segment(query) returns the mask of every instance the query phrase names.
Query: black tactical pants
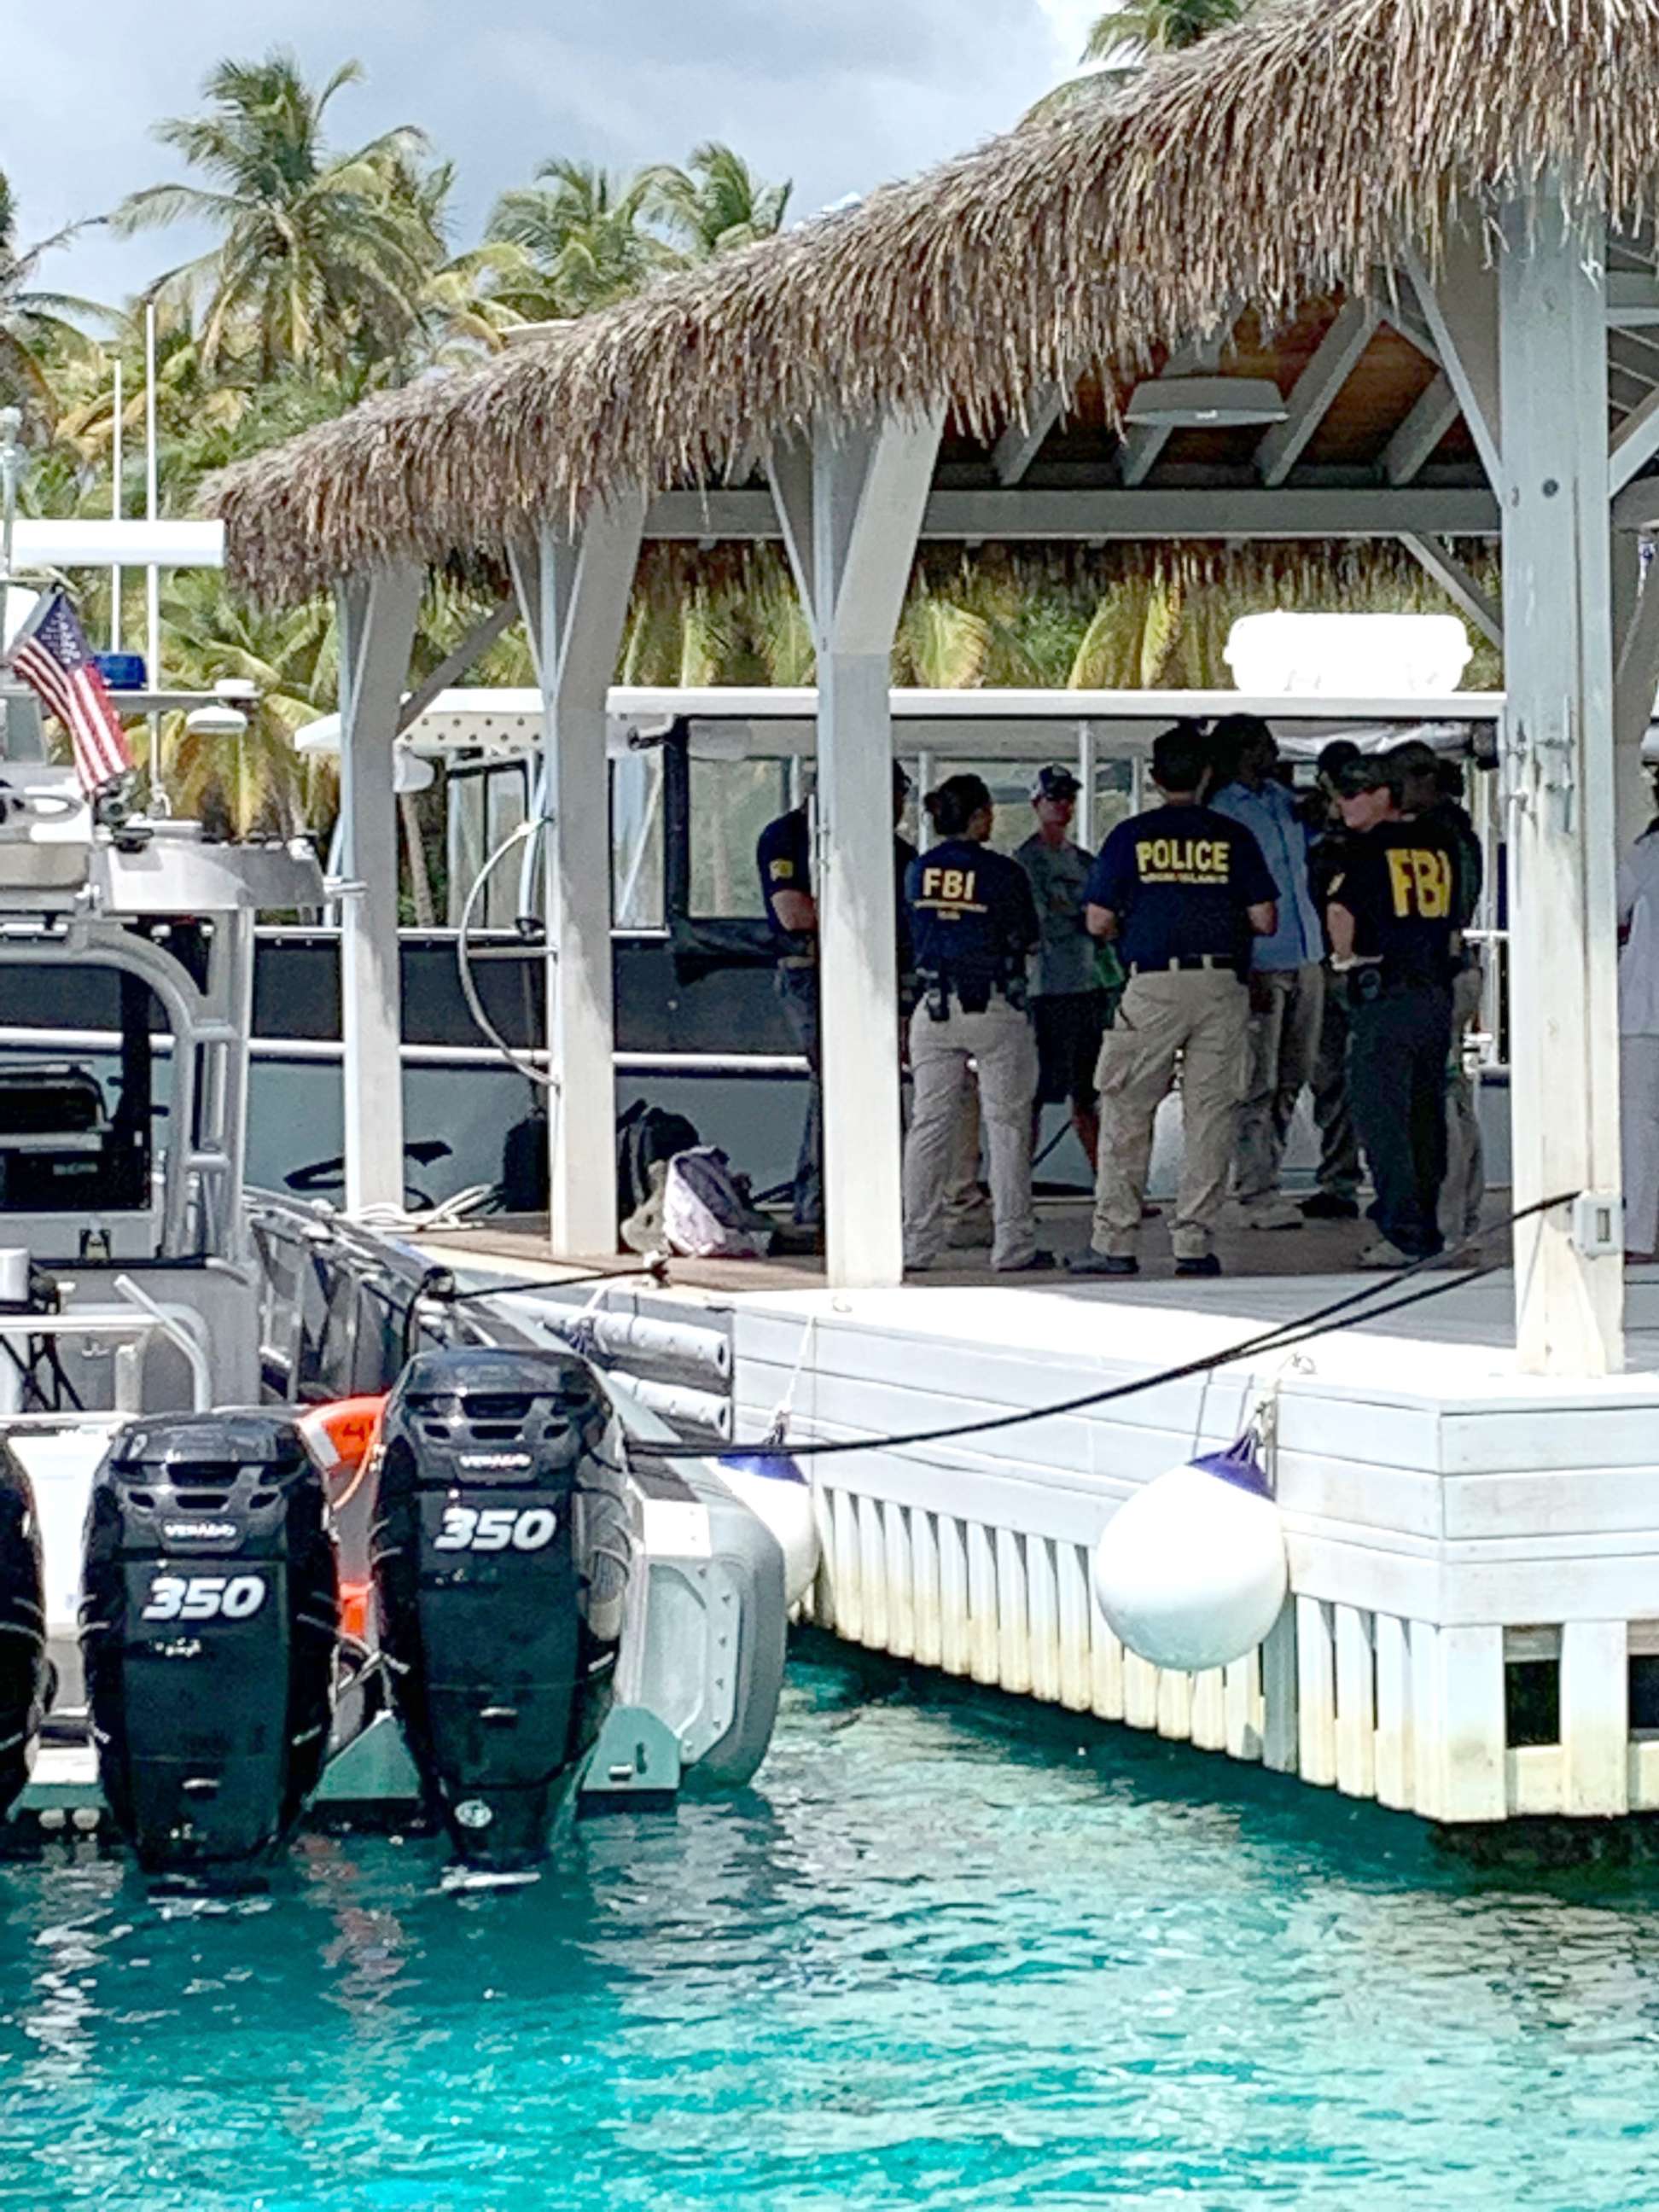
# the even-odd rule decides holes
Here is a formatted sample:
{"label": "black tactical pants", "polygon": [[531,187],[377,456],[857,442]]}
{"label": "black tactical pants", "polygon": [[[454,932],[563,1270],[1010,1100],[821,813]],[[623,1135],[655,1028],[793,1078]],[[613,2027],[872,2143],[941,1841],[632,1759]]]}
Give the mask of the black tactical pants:
{"label": "black tactical pants", "polygon": [[1354,1118],[1377,1194],[1370,1212],[1382,1236],[1413,1259],[1436,1254],[1443,1248],[1437,1218],[1437,1200],[1446,1169],[1445,1081],[1452,1018],[1450,990],[1425,982],[1376,988],[1373,971],[1360,970],[1350,981],[1349,1087]]}

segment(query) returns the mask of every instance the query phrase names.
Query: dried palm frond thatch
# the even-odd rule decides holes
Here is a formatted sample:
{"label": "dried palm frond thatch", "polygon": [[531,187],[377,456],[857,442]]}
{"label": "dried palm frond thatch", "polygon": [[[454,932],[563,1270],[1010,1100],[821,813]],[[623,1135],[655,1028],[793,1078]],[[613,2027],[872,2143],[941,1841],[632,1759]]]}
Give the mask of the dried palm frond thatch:
{"label": "dried palm frond thatch", "polygon": [[211,495],[228,527],[234,579],[259,596],[284,599],[391,556],[495,550],[528,522],[576,516],[611,488],[741,481],[776,439],[823,415],[855,422],[948,401],[964,429],[988,436],[1046,388],[1094,370],[1139,373],[1159,347],[1208,330],[1229,304],[1250,303],[1270,325],[1312,294],[1363,288],[1412,243],[1434,264],[1453,204],[1483,204],[1553,173],[1573,204],[1601,206],[1624,228],[1647,219],[1659,184],[1659,0],[1268,0],[1239,26],[924,176],[678,277],[474,371],[419,383],[226,473]]}

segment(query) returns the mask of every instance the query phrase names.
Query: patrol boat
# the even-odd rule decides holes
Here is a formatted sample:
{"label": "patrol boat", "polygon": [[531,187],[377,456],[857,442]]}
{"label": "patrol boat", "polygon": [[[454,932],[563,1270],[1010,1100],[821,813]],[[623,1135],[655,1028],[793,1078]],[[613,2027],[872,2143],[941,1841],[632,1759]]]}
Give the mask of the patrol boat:
{"label": "patrol boat", "polygon": [[690,1770],[717,1788],[745,1782],[766,1751],[781,1685],[787,1607],[813,1564],[803,1552],[804,1488],[769,1481],[762,1516],[701,1460],[652,1473],[635,1463],[641,1442],[680,1433],[613,1363],[618,1340],[553,1297],[531,1318],[467,1291],[398,1240],[244,1183],[245,1132],[255,918],[320,905],[325,884],[307,843],[220,843],[189,821],[100,816],[70,770],[0,757],[0,970],[94,999],[118,1045],[112,1077],[74,1055],[0,1059],[0,1814],[9,1838],[109,1821],[149,1872],[202,1881],[242,1881],[269,1861],[316,1801],[392,1820],[441,1822],[459,1860],[495,1871],[538,1864],[570,1806],[666,1804]]}

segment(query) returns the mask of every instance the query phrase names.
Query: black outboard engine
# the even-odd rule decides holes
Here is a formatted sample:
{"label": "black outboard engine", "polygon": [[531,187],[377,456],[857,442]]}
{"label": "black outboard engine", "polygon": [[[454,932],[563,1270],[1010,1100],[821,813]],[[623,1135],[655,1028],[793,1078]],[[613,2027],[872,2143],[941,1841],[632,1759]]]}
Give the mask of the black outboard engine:
{"label": "black outboard engine", "polygon": [[0,1438],[0,1819],[3,1818],[27,1784],[50,1692],[51,1671],[46,1657],[41,1546],[29,1480],[3,1438]]}
{"label": "black outboard engine", "polygon": [[147,1870],[221,1879],[250,1872],[287,1838],[322,1771],[331,1715],[338,1615],[337,1568],[324,1481],[290,1417],[272,1411],[163,1416],[131,1425],[118,1435],[94,1479],[87,1523],[81,1627],[88,1704],[105,1798]]}
{"label": "black outboard engine", "polygon": [[385,1410],[374,1564],[381,1637],[409,1747],[428,1796],[465,1861],[496,1869],[524,1866],[544,1853],[555,1811],[575,1780],[610,1705],[633,1546],[618,1435],[610,1404],[592,1368],[572,1353],[475,1347],[419,1353],[406,1368]]}

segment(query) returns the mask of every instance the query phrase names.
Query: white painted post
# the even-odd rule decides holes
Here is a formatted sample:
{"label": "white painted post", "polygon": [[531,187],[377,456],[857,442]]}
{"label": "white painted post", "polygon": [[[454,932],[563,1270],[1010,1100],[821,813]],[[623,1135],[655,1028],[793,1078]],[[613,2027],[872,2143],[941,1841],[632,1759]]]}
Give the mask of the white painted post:
{"label": "white painted post", "polygon": [[625,494],[592,514],[570,538],[544,527],[537,541],[514,548],[511,564],[544,699],[543,772],[546,823],[542,842],[546,941],[546,1026],[549,1056],[550,1235],[554,1258],[605,1258],[617,1250],[614,1047],[610,817],[605,749],[607,696],[620,645],[643,526],[644,496]]}
{"label": "white painted post", "polygon": [[1437,1738],[1423,1746],[1435,1776],[1437,1801],[1431,1808],[1417,1808],[1445,1822],[1502,1820],[1507,1811],[1504,1638],[1500,1626],[1476,1626],[1439,1628],[1429,1660],[1439,1676],[1433,1701],[1437,1721]]}
{"label": "white painted post", "polygon": [[[1606,1196],[1617,1229],[1620,1181],[1614,910],[1614,808],[1604,232],[1566,219],[1559,193],[1542,191],[1504,210],[1498,273],[1500,466],[1506,678],[1504,752],[1510,804],[1513,1194],[1518,1208],[1563,1193]],[[1522,1224],[1516,1237],[1517,1355],[1526,1372],[1593,1376],[1623,1367],[1623,1259],[1617,1249],[1595,1257],[1578,1244],[1570,1212],[1564,1208]]]}
{"label": "white painted post", "polygon": [[1566,1622],[1562,1628],[1559,1688],[1559,1729],[1563,1763],[1564,1811],[1570,1815],[1620,1815],[1630,1811],[1630,1736],[1628,1707],[1629,1632],[1625,1620]]}
{"label": "white painted post", "polygon": [[362,887],[342,901],[340,972],[343,1025],[344,1203],[352,1214],[371,1205],[403,1206],[404,1185],[398,902],[398,818],[393,784],[393,754],[422,582],[421,569],[409,563],[346,580],[336,589],[339,657],[341,867],[346,879]]}
{"label": "white painted post", "polygon": [[809,446],[799,441],[774,453],[769,474],[794,575],[814,633],[817,686],[817,831],[813,867],[818,928],[827,1277],[832,1287],[872,1286],[898,1283],[902,1266],[895,893],[892,854],[890,655],[938,447],[943,414],[864,431],[818,424]]}
{"label": "white painted post", "polygon": [[1297,1699],[1299,1720],[1299,1771],[1304,1782],[1326,1787],[1337,1779],[1336,1692],[1333,1605],[1316,1597],[1299,1595],[1294,1600],[1297,1613]]}

